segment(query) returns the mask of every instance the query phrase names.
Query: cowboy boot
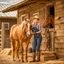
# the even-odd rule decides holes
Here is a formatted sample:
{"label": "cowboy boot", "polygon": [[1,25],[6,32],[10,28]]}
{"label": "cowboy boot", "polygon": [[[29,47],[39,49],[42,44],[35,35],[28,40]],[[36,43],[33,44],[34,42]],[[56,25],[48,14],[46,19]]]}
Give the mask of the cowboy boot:
{"label": "cowboy boot", "polygon": [[40,52],[37,52],[37,58],[36,62],[39,62],[40,60]]}
{"label": "cowboy boot", "polygon": [[35,62],[35,54],[36,56],[35,52],[31,53],[33,54],[32,57],[33,55],[33,60],[30,62]]}

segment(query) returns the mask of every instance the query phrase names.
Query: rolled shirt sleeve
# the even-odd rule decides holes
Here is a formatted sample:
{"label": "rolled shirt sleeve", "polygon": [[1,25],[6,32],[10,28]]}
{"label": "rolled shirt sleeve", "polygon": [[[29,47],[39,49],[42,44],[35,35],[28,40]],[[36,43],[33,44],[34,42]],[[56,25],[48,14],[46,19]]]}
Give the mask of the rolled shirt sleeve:
{"label": "rolled shirt sleeve", "polygon": [[42,27],[39,23],[38,27],[39,31],[42,31]]}

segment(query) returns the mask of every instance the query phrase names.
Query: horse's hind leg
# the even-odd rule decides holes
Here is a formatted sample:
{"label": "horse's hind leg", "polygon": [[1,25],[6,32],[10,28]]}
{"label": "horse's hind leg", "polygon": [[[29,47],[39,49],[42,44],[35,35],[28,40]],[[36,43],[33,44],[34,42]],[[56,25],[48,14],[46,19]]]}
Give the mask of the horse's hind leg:
{"label": "horse's hind leg", "polygon": [[22,62],[24,62],[23,53],[24,51],[23,47],[23,43],[24,42],[20,41],[20,53],[23,55],[21,56]]}
{"label": "horse's hind leg", "polygon": [[26,62],[28,62],[28,51],[27,53],[28,49],[29,42],[27,42],[26,45]]}
{"label": "horse's hind leg", "polygon": [[16,56],[18,62],[19,60],[19,41],[16,41]]}
{"label": "horse's hind leg", "polygon": [[11,40],[12,48],[13,60],[15,60],[15,40]]}

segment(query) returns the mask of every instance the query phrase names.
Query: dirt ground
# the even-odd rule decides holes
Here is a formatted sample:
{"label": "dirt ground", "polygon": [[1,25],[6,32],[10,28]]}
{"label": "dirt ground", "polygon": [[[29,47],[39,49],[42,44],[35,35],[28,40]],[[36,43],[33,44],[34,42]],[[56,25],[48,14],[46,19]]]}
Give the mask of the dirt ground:
{"label": "dirt ground", "polygon": [[[12,59],[12,55],[9,55],[10,49],[5,49],[1,51],[0,56],[0,64],[64,64],[64,58],[56,59],[55,59],[55,55],[54,57],[53,52],[48,52],[50,51],[44,52],[42,52],[41,57],[41,61],[39,62],[30,62],[32,59],[32,54],[28,54],[28,62],[26,62],[25,59],[25,54],[24,56],[24,60],[25,62],[22,63],[21,61],[13,61]],[[44,61],[44,57],[45,59],[46,61]],[[52,60],[53,58],[54,60]],[[46,55],[48,56],[45,56]],[[49,61],[47,61],[47,60],[48,60]]]}
{"label": "dirt ground", "polygon": [[[63,59],[57,60],[55,60],[51,61],[53,60],[44,62],[42,59],[41,57],[41,61],[39,62],[30,62],[32,63],[28,62],[30,61],[22,63],[21,61],[12,61],[12,56],[7,55],[9,56],[7,56],[3,55],[5,56],[0,55],[0,64],[64,64],[64,59],[62,60]],[[31,59],[30,58],[30,60],[31,60]]]}
{"label": "dirt ground", "polygon": [[43,61],[37,62],[30,62],[30,61],[22,63],[21,61],[14,61],[12,60],[12,56],[0,56],[0,64],[43,64],[44,62]]}

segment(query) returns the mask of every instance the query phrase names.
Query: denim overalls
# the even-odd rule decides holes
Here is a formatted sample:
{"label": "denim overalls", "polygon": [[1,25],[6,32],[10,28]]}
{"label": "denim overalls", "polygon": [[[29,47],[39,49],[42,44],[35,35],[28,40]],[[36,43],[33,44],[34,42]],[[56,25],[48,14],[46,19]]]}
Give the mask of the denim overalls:
{"label": "denim overalls", "polygon": [[37,52],[35,51],[40,52],[40,47],[42,39],[42,35],[40,34],[36,34],[37,31],[38,33],[39,29],[37,27],[33,27],[32,30],[33,33],[36,33],[34,35],[32,46],[33,47],[32,50],[33,52]]}

